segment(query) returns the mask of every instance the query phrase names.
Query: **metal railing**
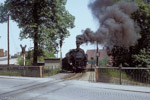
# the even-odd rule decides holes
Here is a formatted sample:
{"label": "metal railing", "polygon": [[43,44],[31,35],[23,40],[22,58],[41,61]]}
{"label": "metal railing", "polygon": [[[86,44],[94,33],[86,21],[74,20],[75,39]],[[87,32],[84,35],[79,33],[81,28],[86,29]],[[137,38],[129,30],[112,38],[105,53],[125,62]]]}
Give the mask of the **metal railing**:
{"label": "metal railing", "polygon": [[150,86],[150,68],[145,68],[129,67],[97,67],[96,70],[96,81],[98,82],[111,83],[123,85],[135,85]]}

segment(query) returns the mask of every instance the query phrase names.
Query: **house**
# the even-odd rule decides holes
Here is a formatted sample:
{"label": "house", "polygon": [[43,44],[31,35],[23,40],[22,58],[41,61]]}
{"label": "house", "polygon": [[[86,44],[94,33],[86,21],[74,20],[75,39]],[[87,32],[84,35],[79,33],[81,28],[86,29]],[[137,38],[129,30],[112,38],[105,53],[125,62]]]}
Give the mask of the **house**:
{"label": "house", "polygon": [[0,49],[0,57],[4,57],[4,50],[2,49]]}
{"label": "house", "polygon": [[8,55],[8,53],[5,49],[5,52],[4,49],[0,49],[0,57],[4,57]]}
{"label": "house", "polygon": [[[96,59],[97,55],[96,57],[97,52],[96,48],[95,50],[87,50],[86,54],[88,55],[88,61],[90,61],[93,56],[93,59]],[[98,59],[101,60],[103,60],[108,57],[107,53],[105,49],[99,49],[98,51],[99,55]]]}
{"label": "house", "polygon": [[[99,55],[98,60],[100,61],[104,60],[108,60],[108,62],[107,66],[112,66],[113,64],[113,60],[112,62],[113,57],[112,56],[108,56],[106,49],[99,49],[98,52]],[[97,50],[95,49],[92,50],[87,50],[86,54],[88,55],[88,63],[91,64],[91,60],[93,59],[95,65],[96,61],[97,55],[96,57],[97,53]]]}
{"label": "house", "polygon": [[45,60],[45,67],[47,67],[54,68],[52,67],[59,68],[60,66],[60,58],[48,58],[46,59]]}

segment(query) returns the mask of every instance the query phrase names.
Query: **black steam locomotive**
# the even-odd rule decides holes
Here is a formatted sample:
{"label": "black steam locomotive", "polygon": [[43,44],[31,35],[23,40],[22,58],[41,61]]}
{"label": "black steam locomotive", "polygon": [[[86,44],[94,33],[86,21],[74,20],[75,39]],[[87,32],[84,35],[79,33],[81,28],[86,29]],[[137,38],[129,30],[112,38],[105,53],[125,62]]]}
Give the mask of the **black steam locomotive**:
{"label": "black steam locomotive", "polygon": [[82,48],[76,47],[78,48],[74,49],[71,50],[67,53],[65,58],[63,58],[62,63],[62,69],[64,70],[76,72],[82,72],[86,69],[87,61],[87,54],[85,54],[84,50],[80,49]]}

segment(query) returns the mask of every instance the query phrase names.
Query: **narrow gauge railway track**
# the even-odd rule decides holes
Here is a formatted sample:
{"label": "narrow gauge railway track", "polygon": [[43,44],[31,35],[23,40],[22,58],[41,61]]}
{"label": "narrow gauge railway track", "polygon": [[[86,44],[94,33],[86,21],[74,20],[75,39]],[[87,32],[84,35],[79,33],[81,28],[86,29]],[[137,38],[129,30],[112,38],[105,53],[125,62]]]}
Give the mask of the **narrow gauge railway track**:
{"label": "narrow gauge railway track", "polygon": [[14,90],[0,94],[0,100],[7,100],[7,98],[12,97],[14,97],[22,93],[29,92],[27,91],[38,89],[42,87],[44,87],[50,85],[51,85],[62,82],[75,79],[79,79],[83,74],[84,73],[71,73],[73,74],[67,75],[63,78],[59,80],[57,80],[51,81],[53,80],[45,82],[44,82],[37,84],[29,86],[15,90]]}

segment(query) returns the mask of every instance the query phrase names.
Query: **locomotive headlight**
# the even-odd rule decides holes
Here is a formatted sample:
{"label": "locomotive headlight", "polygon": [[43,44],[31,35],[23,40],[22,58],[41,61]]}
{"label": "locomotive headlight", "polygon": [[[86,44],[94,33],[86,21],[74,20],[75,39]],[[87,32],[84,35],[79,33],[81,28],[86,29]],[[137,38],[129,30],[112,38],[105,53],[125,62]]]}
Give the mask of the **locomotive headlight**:
{"label": "locomotive headlight", "polygon": [[72,65],[72,63],[69,64]]}

